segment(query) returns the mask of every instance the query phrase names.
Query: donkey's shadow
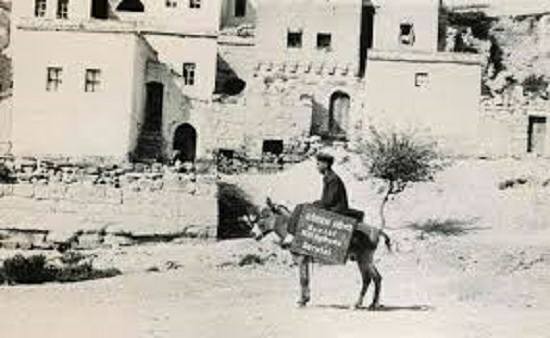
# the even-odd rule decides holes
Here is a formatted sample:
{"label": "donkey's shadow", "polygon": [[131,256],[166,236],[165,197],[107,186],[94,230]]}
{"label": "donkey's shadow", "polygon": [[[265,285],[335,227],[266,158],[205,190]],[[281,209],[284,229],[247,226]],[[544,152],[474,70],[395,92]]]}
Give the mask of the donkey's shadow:
{"label": "donkey's shadow", "polygon": [[411,305],[407,306],[385,305],[381,305],[374,310],[368,309],[370,308],[366,306],[362,306],[358,308],[353,307],[353,306],[337,304],[327,304],[329,305],[322,304],[314,305],[314,307],[327,309],[348,310],[364,311],[381,312],[404,311],[416,311],[425,312],[434,310],[435,308],[429,305]]}

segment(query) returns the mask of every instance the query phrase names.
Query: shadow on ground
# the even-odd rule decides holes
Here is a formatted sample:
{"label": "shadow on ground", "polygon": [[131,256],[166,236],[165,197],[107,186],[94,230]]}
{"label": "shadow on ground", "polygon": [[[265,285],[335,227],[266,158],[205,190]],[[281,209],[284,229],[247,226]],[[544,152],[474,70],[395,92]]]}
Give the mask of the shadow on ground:
{"label": "shadow on ground", "polygon": [[408,224],[407,227],[421,232],[421,235],[426,234],[449,236],[460,236],[472,231],[483,230],[489,229],[486,227],[472,226],[479,221],[479,218],[472,218],[464,220],[456,219],[448,219],[444,220],[436,219],[428,219],[427,221],[420,223],[417,222]]}
{"label": "shadow on ground", "polygon": [[[385,305],[381,305],[375,312],[379,312],[402,311],[430,311],[434,309],[431,305],[413,305],[405,306]],[[348,305],[335,304],[323,305],[325,304],[320,304],[313,307],[329,309],[346,310],[361,310],[370,311],[367,306],[363,306],[357,309],[352,306]]]}

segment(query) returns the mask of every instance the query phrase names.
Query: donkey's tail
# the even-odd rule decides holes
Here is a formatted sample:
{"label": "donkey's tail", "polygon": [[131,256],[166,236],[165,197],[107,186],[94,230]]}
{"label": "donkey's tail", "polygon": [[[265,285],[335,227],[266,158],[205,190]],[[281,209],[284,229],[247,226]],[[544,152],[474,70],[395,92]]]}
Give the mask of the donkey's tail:
{"label": "donkey's tail", "polygon": [[380,236],[381,234],[383,238],[384,236],[384,242],[387,249],[387,250],[391,252],[392,251],[391,244],[391,240],[390,238],[384,230],[380,229]]}

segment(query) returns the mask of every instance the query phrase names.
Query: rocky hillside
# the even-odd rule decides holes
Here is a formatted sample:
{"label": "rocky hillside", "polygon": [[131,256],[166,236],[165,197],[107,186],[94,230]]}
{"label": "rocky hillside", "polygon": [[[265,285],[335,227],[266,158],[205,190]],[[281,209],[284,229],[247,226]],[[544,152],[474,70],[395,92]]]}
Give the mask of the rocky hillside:
{"label": "rocky hillside", "polygon": [[11,0],[0,0],[0,51],[2,51],[0,54],[0,93],[5,91],[10,87],[12,75],[11,65],[11,61],[3,52],[5,48],[9,45],[9,28],[10,22]]}
{"label": "rocky hillside", "polygon": [[441,32],[445,37],[445,42],[442,48],[447,51],[467,53],[480,53],[483,57],[483,83],[484,95],[495,96],[515,89],[531,98],[535,97],[548,99],[549,95],[548,84],[550,80],[550,25],[547,18],[539,14],[497,16],[490,16],[482,12],[455,13],[443,10],[440,18]]}
{"label": "rocky hillside", "polygon": [[9,42],[9,27],[10,21],[9,16],[11,9],[11,0],[0,0],[0,50],[4,49],[8,46]]}

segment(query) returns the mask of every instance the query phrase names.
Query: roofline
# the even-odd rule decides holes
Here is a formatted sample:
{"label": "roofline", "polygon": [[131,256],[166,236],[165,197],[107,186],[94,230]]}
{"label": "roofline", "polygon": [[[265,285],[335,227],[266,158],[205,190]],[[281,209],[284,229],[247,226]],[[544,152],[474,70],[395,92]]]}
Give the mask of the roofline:
{"label": "roofline", "polygon": [[180,32],[167,30],[155,29],[155,27],[144,27],[126,22],[116,22],[90,21],[83,22],[81,21],[64,22],[54,21],[40,21],[32,20],[18,20],[14,25],[16,29],[40,31],[71,31],[86,32],[109,33],[127,33],[150,34],[167,35],[183,37],[210,38],[218,39],[219,33],[217,30],[205,31],[196,31]]}
{"label": "roofline", "polygon": [[428,63],[452,63],[470,65],[481,65],[481,57],[477,54],[467,54],[443,52],[422,52],[400,51],[373,50],[369,50],[367,54],[367,68],[369,61],[400,61],[405,62]]}

